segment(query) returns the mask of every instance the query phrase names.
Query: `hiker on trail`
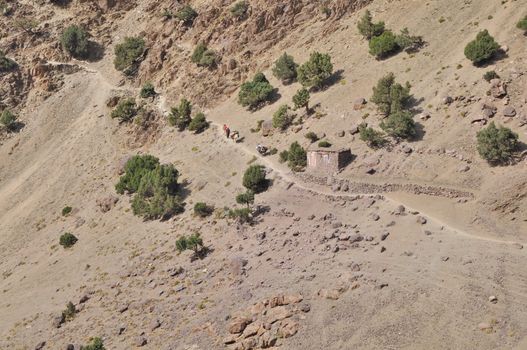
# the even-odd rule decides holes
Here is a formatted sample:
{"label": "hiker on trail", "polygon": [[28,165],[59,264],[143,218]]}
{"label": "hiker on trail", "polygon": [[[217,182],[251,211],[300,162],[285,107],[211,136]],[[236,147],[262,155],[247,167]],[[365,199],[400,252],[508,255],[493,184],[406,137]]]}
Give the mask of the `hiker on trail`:
{"label": "hiker on trail", "polygon": [[225,124],[224,123],[223,129],[225,134],[228,139],[230,135],[230,130],[228,126]]}

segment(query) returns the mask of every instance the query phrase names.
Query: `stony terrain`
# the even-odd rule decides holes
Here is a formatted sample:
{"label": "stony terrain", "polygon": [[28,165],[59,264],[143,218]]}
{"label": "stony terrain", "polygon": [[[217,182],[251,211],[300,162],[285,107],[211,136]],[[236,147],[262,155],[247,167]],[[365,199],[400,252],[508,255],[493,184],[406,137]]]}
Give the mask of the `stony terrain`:
{"label": "stony terrain", "polygon": [[[15,133],[0,132],[0,349],[79,349],[93,337],[101,337],[107,349],[432,349],[527,349],[527,276],[524,265],[527,240],[527,163],[524,150],[514,165],[492,167],[478,156],[474,135],[490,120],[509,126],[527,144],[526,37],[515,26],[527,3],[517,0],[356,1],[252,0],[247,20],[238,22],[229,17],[230,0],[190,1],[199,14],[191,28],[160,13],[177,10],[183,1],[74,0],[65,7],[46,1],[4,1],[12,13],[0,17],[0,49],[19,64],[17,70],[0,74],[0,111],[8,107],[18,114],[23,127]],[[116,194],[115,186],[125,159],[139,153],[149,153],[178,168],[185,193],[186,212],[164,221],[146,221],[132,214],[129,196]],[[311,102],[320,118],[309,118],[285,133],[275,132],[266,138],[250,131],[261,120],[269,120],[280,104],[289,102],[300,84],[283,85],[271,75],[270,66],[285,50],[302,63],[314,49],[331,54],[337,75],[327,88],[312,95]],[[379,124],[375,106],[369,102],[373,85],[387,72],[395,72],[398,81],[412,83],[420,138],[375,151],[358,139],[356,129],[359,123]],[[348,146],[356,158],[340,173],[292,172],[275,155],[262,157],[254,150],[258,142],[282,150],[295,140],[307,147],[306,132],[324,133],[335,147]],[[424,38],[426,45],[416,54],[401,53],[380,62],[368,54],[367,42],[357,33],[356,24],[365,8],[396,31],[405,27]],[[203,220],[192,215],[193,204],[204,201],[218,208],[235,206],[234,196],[243,190],[241,177],[249,164],[263,164],[272,183],[268,191],[256,196],[254,225],[240,224],[219,211]],[[144,123],[121,124],[109,117],[114,96],[136,96],[144,82],[152,82],[159,94],[145,103],[152,112]],[[280,98],[253,113],[236,104],[239,85],[259,71],[265,72]],[[144,37],[149,47],[135,78],[126,78],[113,67],[114,47],[128,34]],[[463,48],[481,28],[490,30],[507,54],[483,68],[474,67],[463,55]],[[70,59],[57,41],[64,26],[80,22],[87,27],[98,50],[86,61]],[[168,126],[165,116],[184,96],[206,115],[212,126],[198,135]],[[217,69],[197,67],[189,61],[193,50],[200,41],[222,54]],[[201,258],[175,250],[177,237],[199,231],[209,252]],[[220,127],[226,123],[245,138],[240,144],[223,137]],[[57,244],[63,232],[73,232],[80,240],[69,250]],[[480,77],[492,68],[502,79],[491,84]],[[61,316],[69,301],[78,310],[70,321]],[[20,20],[35,19],[36,27],[25,31]],[[65,205],[74,208],[68,216],[60,215]]]}

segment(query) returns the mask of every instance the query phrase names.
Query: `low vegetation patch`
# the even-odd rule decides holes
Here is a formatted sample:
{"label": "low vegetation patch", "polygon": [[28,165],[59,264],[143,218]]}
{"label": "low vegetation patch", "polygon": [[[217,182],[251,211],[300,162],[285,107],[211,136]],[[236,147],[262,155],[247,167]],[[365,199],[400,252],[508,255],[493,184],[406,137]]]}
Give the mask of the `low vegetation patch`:
{"label": "low vegetation patch", "polygon": [[393,137],[410,140],[409,139],[414,139],[417,134],[416,125],[413,119],[411,114],[407,111],[401,111],[390,114],[385,120],[383,120],[380,125],[381,129],[385,131],[389,135]]}
{"label": "low vegetation patch", "polygon": [[17,121],[17,116],[7,109],[4,109],[0,115],[0,123],[8,132],[12,132],[16,129]]}
{"label": "low vegetation patch", "polygon": [[527,16],[524,17],[524,18],[520,20],[517,24],[517,28],[522,30],[526,32],[527,34]]}
{"label": "low vegetation patch", "polygon": [[116,69],[123,72],[127,75],[135,74],[146,50],[145,46],[145,42],[142,38],[136,37],[126,37],[122,43],[116,45],[115,50],[115,54],[114,65]]}
{"label": "low vegetation patch", "polygon": [[172,107],[171,112],[168,117],[169,124],[176,127],[181,131],[185,130],[188,126],[192,120],[191,116],[192,110],[192,104],[186,98],[182,98],[178,107]]}
{"label": "low vegetation patch", "polygon": [[379,111],[385,115],[388,115],[399,112],[405,109],[411,98],[410,89],[410,85],[408,82],[404,87],[400,84],[395,82],[395,77],[393,73],[389,73],[385,77],[381,78],[373,89],[373,95],[370,101],[377,105]]}
{"label": "low vegetation patch", "polygon": [[89,36],[87,32],[82,27],[75,25],[71,25],[64,30],[61,37],[61,44],[64,50],[72,56],[76,58],[86,58],[89,54],[89,42],[88,40]]}
{"label": "low vegetation patch", "polygon": [[140,97],[143,98],[147,98],[154,97],[156,96],[156,92],[154,87],[152,83],[148,82],[142,86],[140,93]]}
{"label": "low vegetation patch", "polygon": [[278,110],[274,113],[272,123],[274,128],[275,128],[279,129],[283,131],[287,129],[291,124],[293,120],[293,116],[290,114],[289,107],[286,105],[281,105]]}
{"label": "low vegetation patch", "polygon": [[72,302],[68,302],[67,306],[66,304],[66,309],[62,312],[62,316],[63,316],[65,322],[67,322],[73,320],[77,311],[74,304]]}
{"label": "low vegetation patch", "polygon": [[255,193],[251,190],[247,190],[246,192],[239,194],[236,197],[236,202],[239,204],[245,205],[249,208],[254,202],[255,197]]}
{"label": "low vegetation patch", "polygon": [[71,206],[67,206],[63,208],[61,214],[62,212],[62,216],[67,216],[72,212],[72,208]]}
{"label": "low vegetation patch", "polygon": [[195,115],[191,120],[188,126],[188,130],[193,132],[197,134],[202,132],[208,128],[209,127],[209,123],[206,119],[206,118],[204,114],[200,112]]}
{"label": "low vegetation patch", "polygon": [[200,256],[205,248],[203,243],[203,239],[201,237],[199,233],[195,233],[188,236],[183,235],[176,240],[176,250],[180,253],[186,250],[193,250],[195,255],[196,256]]}
{"label": "low vegetation patch", "polygon": [[246,18],[249,7],[249,3],[248,2],[244,0],[240,0],[233,5],[230,10],[232,16],[239,20],[242,20]]}
{"label": "low vegetation patch", "polygon": [[318,143],[318,145],[319,147],[324,148],[328,148],[332,146],[333,145],[329,142],[325,140],[324,140]]}
{"label": "low vegetation patch", "polygon": [[271,101],[274,90],[273,86],[269,82],[263,73],[259,73],[255,75],[252,81],[244,82],[241,87],[239,92],[238,99],[239,104],[252,110],[258,109],[260,107],[265,103]]}
{"label": "low vegetation patch", "polygon": [[498,79],[501,77],[493,70],[489,71],[488,71],[483,75],[483,79],[488,82],[489,82],[494,79]]}
{"label": "low vegetation patch", "polygon": [[359,32],[365,39],[370,40],[374,37],[377,37],[384,33],[385,27],[385,23],[381,21],[376,23],[372,22],[372,15],[368,9],[358,23],[358,28]]}
{"label": "low vegetation patch", "polygon": [[132,98],[127,98],[119,101],[118,105],[114,109],[111,114],[111,117],[115,119],[119,119],[120,122],[128,122],[132,120],[138,113],[138,109],[135,100]]}
{"label": "low vegetation patch", "polygon": [[466,57],[470,60],[476,65],[479,65],[489,60],[494,57],[499,50],[500,46],[489,33],[486,29],[477,34],[476,39],[470,42],[465,48],[464,52]]}
{"label": "low vegetation patch", "polygon": [[207,204],[203,202],[199,202],[194,205],[194,214],[199,217],[204,218],[211,215],[214,211],[214,207]]}
{"label": "low vegetation patch", "polygon": [[319,140],[319,138],[316,133],[315,133],[311,131],[305,134],[305,138],[309,139],[311,143],[313,143]]}
{"label": "low vegetation patch", "polygon": [[383,133],[372,128],[367,126],[364,122],[359,127],[359,133],[360,139],[366,143],[370,147],[375,149],[383,147],[387,142]]}
{"label": "low vegetation patch", "polygon": [[62,234],[59,239],[59,244],[65,248],[69,248],[73,246],[78,240],[77,237],[72,234],[68,232],[65,232],[67,233]]}
{"label": "low vegetation patch", "polygon": [[150,155],[138,155],[131,158],[127,163],[125,167],[125,173],[120,179],[116,186],[116,191],[120,194],[129,193],[134,195],[132,202],[132,210],[135,215],[142,216],[145,220],[158,219],[165,219],[183,211],[184,206],[178,194],[179,186],[178,182],[179,174],[178,170],[171,164],[160,164],[159,159]]}
{"label": "low vegetation patch", "polygon": [[493,164],[504,164],[512,161],[512,159],[519,146],[518,135],[508,128],[502,126],[496,127],[495,123],[491,122],[488,127],[478,132],[477,137],[477,149],[482,158]]}
{"label": "low vegetation patch", "polygon": [[217,57],[216,53],[212,50],[208,49],[204,44],[198,44],[195,49],[191,57],[191,61],[199,66],[203,66],[211,68],[216,66],[217,62]]}
{"label": "low vegetation patch", "polygon": [[296,110],[297,109],[304,107],[308,113],[309,109],[310,94],[309,92],[306,88],[301,88],[303,89],[298,90],[292,99]]}
{"label": "low vegetation patch", "polygon": [[81,350],[106,350],[106,348],[104,346],[102,339],[99,337],[94,337],[88,345],[81,346]]}
{"label": "low vegetation patch", "polygon": [[0,73],[9,71],[15,68],[16,67],[16,63],[12,60],[7,57],[6,56],[4,52],[0,50]]}
{"label": "low vegetation patch", "polygon": [[189,5],[185,5],[176,13],[176,17],[181,21],[182,21],[184,25],[189,26],[191,26],[198,15],[198,13]]}
{"label": "low vegetation patch", "polygon": [[289,150],[280,153],[280,160],[284,162],[287,161],[289,167],[294,171],[302,171],[306,167],[307,163],[307,154],[305,150],[299,143],[295,141],[290,146]]}

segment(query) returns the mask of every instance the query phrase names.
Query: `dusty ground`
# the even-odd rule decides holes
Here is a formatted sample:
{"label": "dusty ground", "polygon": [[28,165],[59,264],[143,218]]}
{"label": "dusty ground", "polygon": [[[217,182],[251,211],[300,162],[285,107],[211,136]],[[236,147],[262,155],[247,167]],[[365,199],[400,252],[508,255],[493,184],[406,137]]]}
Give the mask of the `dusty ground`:
{"label": "dusty ground", "polygon": [[[527,239],[526,162],[506,167],[490,168],[476,153],[473,140],[479,128],[470,124],[480,103],[442,105],[444,95],[485,98],[488,87],[480,76],[489,68],[510,80],[510,104],[525,114],[525,74],[512,79],[513,72],[526,73],[525,38],[513,25],[523,14],[524,1],[435,1],[375,1],[367,8],[396,31],[408,26],[411,33],[422,35],[429,45],[413,56],[403,53],[384,61],[374,61],[356,30],[357,13],[341,18],[336,31],[322,40],[315,39],[322,26],[317,20],[290,33],[289,39],[269,49],[258,65],[266,67],[285,49],[302,62],[313,49],[330,52],[342,78],[326,90],[312,95],[312,105],[319,103],[326,117],[306,120],[301,132],[274,135],[266,139],[249,131],[260,119],[269,119],[280,104],[289,102],[299,84],[285,87],[265,72],[282,97],[279,101],[252,114],[236,105],[236,94],[204,112],[213,125],[201,135],[177,132],[160,117],[158,133],[138,143],[133,129],[108,118],[107,98],[119,92],[137,93],[137,83],[126,81],[112,68],[112,46],[99,62],[70,62],[80,67],[78,72],[65,75],[62,88],[41,102],[28,105],[20,115],[26,127],[0,144],[0,349],[32,349],[45,340],[45,349],[66,349],[67,344],[87,344],[89,337],[102,336],[107,349],[132,349],[144,340],[148,349],[223,349],[232,317],[260,301],[282,295],[302,294],[301,309],[290,318],[299,331],[291,337],[277,339],[280,349],[527,349],[527,277],[524,266]],[[126,155],[147,152],[179,168],[189,193],[186,213],[164,222],[146,222],[132,215],[127,196],[120,196],[116,207],[102,214],[95,201],[114,192],[119,164]],[[356,126],[368,112],[367,122],[378,124],[373,105],[356,112],[352,103],[359,97],[369,98],[377,78],[392,70],[401,82],[408,80],[422,110],[430,110],[431,119],[420,122],[425,132],[421,139],[408,145],[414,150],[409,156],[397,146],[390,150],[371,151],[355,136],[338,137],[335,133]],[[260,158],[253,149],[259,141],[282,150],[295,139],[307,146],[305,131],[324,132],[333,144],[350,146],[357,159],[341,173],[331,177],[333,182],[347,181],[361,189],[366,185],[403,184],[455,190],[471,195],[461,198],[421,195],[410,192],[333,191],[325,178],[318,185],[290,172],[275,156]],[[197,219],[190,214],[194,202],[205,201],[219,207],[235,205],[234,195],[242,191],[241,176],[249,163],[265,164],[274,183],[269,191],[257,196],[256,204],[270,209],[252,226],[240,226],[223,218]],[[484,69],[474,68],[463,56],[463,46],[481,29],[488,29],[500,43],[509,47],[508,57]],[[189,253],[177,255],[174,244],[177,236],[199,230],[212,252],[202,260],[192,261]],[[145,29],[141,9],[128,12],[111,35],[113,40]],[[75,318],[56,329],[51,322],[70,300],[80,307]],[[176,101],[171,98],[180,94],[166,87],[153,103],[161,117]],[[503,118],[501,101],[496,102],[500,111],[494,119],[514,129],[526,143],[527,135],[518,118]],[[222,137],[219,126],[225,123],[242,133],[245,142],[235,145]],[[80,241],[68,251],[58,245],[58,237],[65,231],[74,232]],[[364,170],[373,159],[379,159],[376,175],[367,175]],[[72,215],[63,218],[60,212],[67,204],[74,208]],[[56,20],[71,16],[67,9],[56,12]],[[256,323],[268,315],[255,315]],[[468,164],[470,171],[457,171]]]}

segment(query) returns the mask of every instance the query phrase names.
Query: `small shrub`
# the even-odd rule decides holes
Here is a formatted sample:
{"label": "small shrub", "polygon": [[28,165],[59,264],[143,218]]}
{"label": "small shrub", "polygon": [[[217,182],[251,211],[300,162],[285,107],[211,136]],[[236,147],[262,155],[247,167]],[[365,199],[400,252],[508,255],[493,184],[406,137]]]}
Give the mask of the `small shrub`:
{"label": "small shrub", "polygon": [[259,193],[265,191],[268,186],[268,181],[266,177],[265,167],[258,165],[251,165],[246,170],[243,176],[243,186],[255,193]]}
{"label": "small shrub", "polygon": [[114,65],[117,70],[122,71],[127,75],[131,75],[135,73],[145,51],[145,42],[142,38],[136,37],[126,37],[123,43],[119,44],[115,47],[115,54]]}
{"label": "small shrub", "polygon": [[488,127],[478,132],[477,137],[477,149],[482,158],[493,164],[501,164],[510,161],[517,149],[519,144],[518,139],[518,134],[514,133],[511,129],[501,126],[499,128],[495,126],[494,122],[491,122]]}
{"label": "small shrub", "polygon": [[214,209],[214,207],[210,206],[203,202],[199,202],[194,205],[194,214],[202,218],[209,216],[213,213]]}
{"label": "small shrub", "polygon": [[104,347],[102,339],[98,337],[94,337],[89,345],[81,346],[81,350],[106,350],[106,348]]}
{"label": "small shrub", "polygon": [[203,241],[199,233],[195,233],[188,236],[181,236],[176,242],[176,247],[177,251],[181,253],[182,252],[186,250],[193,250],[195,254],[199,254],[202,249],[204,248]]}
{"label": "small shrub", "polygon": [[62,216],[66,216],[70,214],[72,212],[72,208],[71,206],[67,206],[63,208],[61,214],[62,212]]}
{"label": "small shrub", "polygon": [[333,71],[333,66],[331,62],[331,58],[329,54],[323,54],[318,52],[314,52],[310,54],[310,59],[305,63],[298,67],[297,73],[299,82],[306,88],[311,88],[320,89],[324,84],[327,79],[332,75]]}
{"label": "small shrub", "polygon": [[192,120],[191,117],[192,107],[191,102],[184,98],[182,98],[178,107],[172,107],[170,115],[169,113],[168,120],[169,124],[176,127],[181,131],[185,130],[188,127]]}
{"label": "small shrub", "polygon": [[287,129],[291,124],[293,119],[289,112],[289,107],[286,105],[281,105],[278,110],[274,113],[272,123],[274,128],[276,128],[282,130],[282,131]]}
{"label": "small shrub", "polygon": [[500,77],[493,69],[492,71],[488,71],[483,75],[483,79],[488,82],[489,82],[494,79],[499,79]]}
{"label": "small shrub", "polygon": [[68,302],[67,306],[66,304],[66,308],[62,313],[62,315],[64,319],[66,322],[70,321],[74,318],[77,311],[74,304],[72,302]]}
{"label": "small shrub", "polygon": [[464,52],[466,57],[470,60],[476,65],[478,65],[492,58],[498,51],[500,46],[488,32],[487,29],[483,31],[479,32],[475,40],[469,43],[465,48]]}
{"label": "small shrub", "polygon": [[526,32],[527,32],[527,16],[524,17],[524,18],[520,20],[517,24],[517,28],[522,30]]}
{"label": "small shrub", "polygon": [[395,77],[393,73],[389,73],[389,74],[380,79],[377,84],[373,89],[373,95],[370,101],[376,104],[380,112],[387,115],[401,111],[408,103],[411,98],[409,84],[407,83],[405,87],[395,82]]}
{"label": "small shrub", "polygon": [[274,155],[278,153],[278,149],[276,148],[271,148],[269,152],[269,155]]}
{"label": "small shrub", "polygon": [[233,16],[239,20],[242,20],[246,18],[249,7],[249,6],[248,2],[244,0],[241,0],[237,2],[231,7],[230,11]]}
{"label": "small shrub", "polygon": [[287,155],[288,166],[294,171],[301,171],[307,164],[307,156],[306,152],[303,147],[301,147],[299,143],[295,141],[295,142],[291,144],[289,149]]}
{"label": "small shrub", "polygon": [[73,246],[78,240],[74,235],[68,232],[62,234],[59,239],[59,244],[65,248],[69,248]]}
{"label": "small shrub", "polygon": [[11,131],[15,130],[17,121],[17,116],[13,114],[10,110],[6,109],[5,108],[0,115],[0,123],[4,126],[7,131]]}
{"label": "small shrub", "polygon": [[399,49],[404,50],[411,50],[419,48],[424,44],[423,40],[421,36],[414,36],[410,35],[408,29],[404,28],[399,35],[396,36],[396,42]]}
{"label": "small shrub", "polygon": [[238,194],[236,197],[236,202],[239,204],[243,204],[248,206],[246,207],[250,207],[250,205],[254,203],[255,194],[252,190],[248,190],[244,193]]}
{"label": "small shrub", "polygon": [[385,120],[381,122],[380,126],[388,135],[399,138],[406,139],[413,139],[416,135],[416,125],[410,113],[406,111],[400,111],[392,114]]}
{"label": "small shrub", "polygon": [[307,133],[306,132],[305,137],[310,140],[311,143],[313,143],[319,140],[319,138],[315,132],[311,131]]}
{"label": "small shrub", "polygon": [[284,83],[287,84],[291,83],[296,80],[297,76],[297,65],[294,60],[294,58],[286,53],[281,56],[275,61],[274,66],[272,70],[275,77],[280,80]]}
{"label": "small shrub", "polygon": [[373,23],[371,13],[367,10],[363,16],[360,20],[357,25],[359,32],[362,36],[368,40],[373,39],[371,38],[379,36],[385,31],[385,26],[384,22]]}
{"label": "small shrub", "polygon": [[206,129],[208,128],[209,124],[204,114],[200,112],[195,115],[192,119],[188,126],[188,130],[196,133],[197,134],[202,132]]}
{"label": "small shrub", "polygon": [[369,147],[374,148],[380,148],[386,144],[386,140],[382,132],[376,130],[370,127],[367,127],[366,124],[361,124],[359,127],[359,131],[360,139],[368,144]]}
{"label": "small shrub", "polygon": [[238,208],[230,210],[229,209],[228,217],[236,220],[240,223],[242,224],[247,223],[252,223],[253,218],[251,209],[247,207],[248,208]]}
{"label": "small shrub", "polygon": [[288,150],[284,150],[279,153],[279,162],[282,163],[287,162],[288,160],[289,155],[289,151]]}
{"label": "small shrub", "polygon": [[333,145],[329,142],[325,140],[318,143],[318,145],[319,147],[324,148],[328,148],[332,146]]}
{"label": "small shrub", "polygon": [[12,60],[8,58],[2,50],[0,50],[0,73],[9,71],[15,68],[16,67],[16,63]]}
{"label": "small shrub", "polygon": [[79,58],[84,58],[88,56],[89,52],[89,48],[88,33],[82,28],[76,25],[71,25],[62,33],[61,40],[61,44],[64,50],[74,57]]}
{"label": "small shrub", "polygon": [[202,44],[198,44],[195,49],[191,57],[191,61],[199,66],[213,67],[216,66],[217,60],[217,56],[215,52],[211,50],[209,50],[206,46]]}
{"label": "small shrub", "polygon": [[308,90],[304,88],[301,89],[295,94],[292,99],[296,109],[303,107],[305,107],[307,113],[309,110],[309,108],[310,94]]}
{"label": "small shrub", "polygon": [[130,121],[137,115],[138,111],[134,98],[126,98],[128,99],[121,100],[111,113],[111,117],[115,119],[116,118],[120,120],[120,122],[126,122]]}
{"label": "small shrub", "polygon": [[189,5],[185,5],[176,13],[176,17],[181,21],[184,23],[182,24],[189,26],[193,24],[193,22],[198,15],[198,13]]}
{"label": "small shrub", "polygon": [[259,73],[255,75],[252,81],[248,81],[242,84],[239,92],[238,99],[239,104],[252,110],[256,109],[266,102],[271,100],[274,89],[272,85],[268,81],[263,73]]}
{"label": "small shrub", "polygon": [[379,59],[385,58],[392,54],[400,49],[399,45],[397,43],[397,37],[390,31],[385,31],[379,36],[374,37],[370,40],[369,45],[369,53]]}
{"label": "small shrub", "polygon": [[146,82],[141,89],[140,93],[140,97],[142,98],[146,98],[155,97],[157,93],[156,92],[154,87],[150,82]]}

